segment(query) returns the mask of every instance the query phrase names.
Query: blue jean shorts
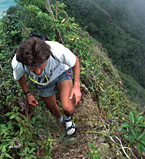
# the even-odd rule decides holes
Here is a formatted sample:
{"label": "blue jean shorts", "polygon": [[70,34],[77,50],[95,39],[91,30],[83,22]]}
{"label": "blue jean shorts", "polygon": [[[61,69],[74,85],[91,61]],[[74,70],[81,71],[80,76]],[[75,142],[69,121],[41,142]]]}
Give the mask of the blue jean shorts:
{"label": "blue jean shorts", "polygon": [[36,87],[41,97],[47,97],[52,96],[56,93],[57,89],[57,85],[62,82],[66,80],[72,80],[72,76],[71,69],[70,69],[66,71],[65,71],[58,77],[56,77],[58,78],[51,83],[47,85],[49,86],[43,87],[39,85],[39,88],[38,86]]}

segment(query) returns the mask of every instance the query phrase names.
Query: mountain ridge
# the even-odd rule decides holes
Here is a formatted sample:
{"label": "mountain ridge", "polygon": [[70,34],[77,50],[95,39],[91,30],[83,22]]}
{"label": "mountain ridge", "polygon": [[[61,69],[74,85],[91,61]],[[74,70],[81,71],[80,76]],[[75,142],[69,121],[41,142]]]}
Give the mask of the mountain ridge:
{"label": "mountain ridge", "polygon": [[[95,39],[102,43],[102,45],[106,50],[107,55],[112,59],[112,62],[118,70],[124,74],[131,76],[137,83],[143,87],[142,92],[140,89],[140,95],[135,93],[130,95],[133,100],[138,95],[138,101],[140,101],[140,105],[145,106],[145,100],[139,97],[142,94],[144,94],[144,82],[145,76],[144,69],[144,65],[145,54],[144,56],[145,48],[144,44],[145,38],[145,25],[140,25],[140,20],[136,19],[136,15],[139,16],[139,12],[133,15],[133,6],[128,0],[122,1],[118,1],[111,0],[107,1],[91,1],[91,3],[87,0],[84,1],[80,0],[75,0],[71,2],[61,0],[67,5],[66,10],[70,16],[75,16],[76,20],[81,26],[86,28],[86,29],[90,34]],[[104,10],[108,13],[109,17],[111,17],[111,22],[109,19],[105,19],[104,14],[101,10],[98,9],[98,6]],[[133,91],[132,85],[134,87],[132,83],[130,83],[130,89],[127,91],[129,92]],[[87,10],[88,16],[85,16],[86,8]],[[124,83],[126,89],[128,83]],[[91,9],[88,7],[91,6]]]}
{"label": "mountain ridge", "polygon": [[[0,157],[29,158],[63,158],[67,159],[80,158],[103,158],[126,158],[120,142],[129,149],[125,150],[130,157],[133,156],[132,152],[139,157],[143,156],[145,154],[136,154],[136,146],[134,143],[130,145],[130,141],[124,139],[124,135],[120,132],[118,130],[124,122],[130,122],[128,116],[130,111],[132,111],[139,115],[140,111],[136,104],[129,100],[126,91],[123,87],[123,82],[118,70],[114,66],[108,57],[100,43],[95,40],[73,20],[75,19],[68,16],[67,15],[64,10],[64,4],[58,3],[59,8],[56,4],[51,5],[54,13],[57,7],[57,21],[53,20],[45,8],[44,2],[38,0],[36,1],[29,1],[29,3],[25,4],[25,0],[21,0],[22,4],[8,10],[7,15],[0,22],[0,33],[2,37],[0,40],[1,45],[0,46],[0,78],[0,107],[1,111],[0,122],[0,135],[1,139],[0,148]],[[11,62],[11,61],[20,42],[27,37],[31,31],[44,34],[49,37],[49,39],[56,41],[57,37],[55,28],[59,29],[64,42],[64,45],[77,55],[80,61],[80,65],[81,89],[83,97],[78,106],[74,115],[74,121],[77,125],[77,131],[76,136],[69,138],[65,136],[64,128],[58,125],[53,117],[45,107],[43,102],[39,98],[32,84],[28,82],[28,84],[32,94],[34,94],[39,103],[38,107],[30,107],[19,85],[13,80],[11,65],[6,65]],[[131,115],[131,119],[134,120],[134,119]]]}

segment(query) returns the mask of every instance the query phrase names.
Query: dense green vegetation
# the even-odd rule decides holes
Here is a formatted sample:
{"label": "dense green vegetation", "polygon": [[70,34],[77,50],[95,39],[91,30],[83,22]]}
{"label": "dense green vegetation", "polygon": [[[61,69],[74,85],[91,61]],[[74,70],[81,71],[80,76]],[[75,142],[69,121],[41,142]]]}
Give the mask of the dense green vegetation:
{"label": "dense green vegetation", "polygon": [[[10,158],[17,159],[21,158],[28,159],[35,158],[54,159],[57,151],[53,150],[60,142],[62,146],[65,140],[64,133],[61,129],[55,122],[42,103],[30,83],[29,84],[32,93],[38,98],[39,104],[37,107],[30,107],[27,103],[22,91],[15,80],[13,80],[11,65],[11,60],[15,53],[18,46],[22,40],[29,36],[31,32],[43,33],[51,40],[58,40],[58,34],[56,34],[56,28],[59,32],[64,42],[64,45],[71,49],[80,59],[81,69],[81,85],[83,96],[90,92],[93,99],[99,108],[99,114],[95,113],[88,131],[90,132],[85,131],[91,115],[88,114],[84,119],[75,118],[77,124],[84,125],[84,136],[92,133],[96,134],[97,138],[103,138],[104,143],[108,143],[116,150],[112,152],[112,155],[123,159],[126,156],[119,150],[122,148],[120,142],[115,140],[118,135],[121,139],[123,144],[127,149],[127,155],[132,156],[131,150],[135,153],[138,158],[142,158],[145,145],[144,140],[145,133],[144,128],[144,119],[135,108],[133,103],[128,100],[118,71],[113,67],[111,62],[104,52],[102,46],[88,35],[88,33],[81,29],[78,24],[75,23],[74,18],[69,17],[64,10],[65,5],[62,3],[53,4],[52,7],[53,13],[57,13],[56,20],[52,19],[45,7],[44,1],[40,0],[16,0],[17,6],[9,9],[6,16],[0,20],[0,32],[1,36],[0,43],[0,119],[0,159]],[[99,158],[99,154],[95,146],[96,143],[91,143],[90,153],[84,155],[91,159],[95,158]],[[83,138],[81,132],[78,136],[76,146],[84,147],[84,143],[81,145],[79,141]],[[73,145],[70,139],[68,146],[69,149]],[[116,147],[110,139],[114,139],[116,144]],[[89,150],[89,145],[85,144],[87,148],[84,150]],[[123,76],[126,80],[128,80],[127,76]],[[135,128],[133,132],[131,131],[132,127]],[[121,125],[122,129],[117,130]],[[89,111],[90,113],[92,108],[91,106]],[[96,137],[91,140],[95,141]],[[138,143],[136,148],[136,140]],[[87,90],[82,89],[87,87]],[[60,144],[57,148],[60,149]],[[134,111],[129,113],[129,111]],[[62,152],[64,151],[62,147]]]}
{"label": "dense green vegetation", "polygon": [[[128,92],[132,99],[136,99],[134,101],[143,106],[145,105],[145,101],[143,97],[145,96],[145,68],[144,70],[145,64],[144,62],[145,58],[145,44],[144,46],[145,38],[145,20],[143,15],[145,14],[143,9],[145,5],[144,1],[141,0],[137,2],[136,1],[122,0],[90,0],[92,1],[86,0],[74,0],[70,2],[69,0],[62,0],[67,6],[66,10],[70,16],[75,17],[78,23],[83,27],[85,27],[88,32],[98,41],[102,44],[103,48],[106,48],[106,53],[112,60],[112,62],[125,76],[133,77],[129,83],[125,79],[127,78],[122,76],[124,83],[124,87]],[[136,87],[139,89],[134,89]],[[133,84],[136,83],[136,85]]]}

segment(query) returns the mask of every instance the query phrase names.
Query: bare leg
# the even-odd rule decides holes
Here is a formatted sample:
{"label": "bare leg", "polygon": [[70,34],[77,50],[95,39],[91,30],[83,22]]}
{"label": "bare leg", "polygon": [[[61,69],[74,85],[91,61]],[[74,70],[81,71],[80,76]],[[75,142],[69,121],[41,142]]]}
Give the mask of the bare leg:
{"label": "bare leg", "polygon": [[60,94],[60,99],[63,111],[66,116],[71,116],[74,112],[75,109],[74,108],[73,100],[71,99],[69,99],[71,94],[72,86],[73,88],[72,81],[73,80],[66,80],[62,82],[58,85],[59,96]]}
{"label": "bare leg", "polygon": [[74,112],[75,108],[74,109],[74,104],[72,99],[70,99],[71,91],[73,86],[72,84],[72,80],[66,80],[62,82],[58,85],[58,88],[59,92],[62,108],[65,115],[65,119],[66,131],[67,135],[71,136],[72,135],[74,134],[76,130],[75,125],[72,121],[72,117],[71,117]]}
{"label": "bare leg", "polygon": [[49,110],[56,118],[60,119],[61,118],[61,114],[58,106],[56,102],[56,97],[54,94],[53,96],[47,97],[42,97],[43,101],[45,102],[46,106]]}

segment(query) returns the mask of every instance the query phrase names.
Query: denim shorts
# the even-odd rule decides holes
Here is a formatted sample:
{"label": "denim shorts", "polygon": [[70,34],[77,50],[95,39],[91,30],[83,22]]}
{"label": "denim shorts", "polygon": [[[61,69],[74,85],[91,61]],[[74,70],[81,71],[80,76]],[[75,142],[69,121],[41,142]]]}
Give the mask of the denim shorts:
{"label": "denim shorts", "polygon": [[41,97],[45,97],[52,96],[56,93],[57,89],[57,85],[62,82],[66,80],[72,80],[72,76],[71,69],[70,69],[66,71],[65,71],[58,77],[56,77],[58,78],[51,83],[47,85],[49,86],[44,87],[40,86],[40,85],[36,87]]}

